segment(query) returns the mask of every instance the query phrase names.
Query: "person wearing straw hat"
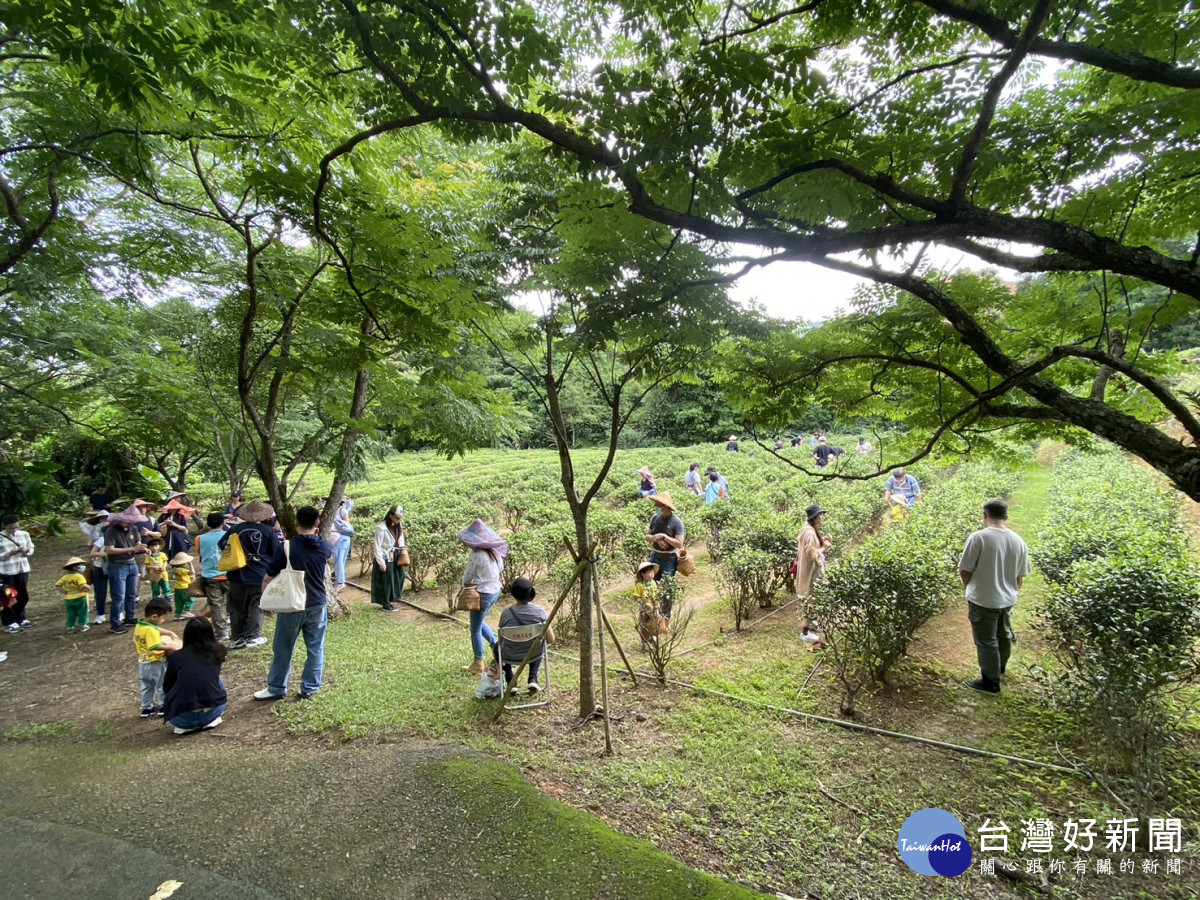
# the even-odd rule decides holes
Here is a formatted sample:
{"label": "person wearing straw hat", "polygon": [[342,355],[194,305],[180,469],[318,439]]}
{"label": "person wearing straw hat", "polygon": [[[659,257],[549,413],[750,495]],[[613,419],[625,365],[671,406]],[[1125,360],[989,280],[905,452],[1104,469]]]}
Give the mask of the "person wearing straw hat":
{"label": "person wearing straw hat", "polygon": [[230,650],[251,649],[263,646],[268,642],[261,634],[263,617],[259,604],[268,562],[274,558],[280,546],[280,540],[270,522],[275,513],[269,504],[259,501],[253,501],[242,506],[239,513],[241,521],[230,528],[218,541],[218,548],[223,552],[232,535],[237,534],[246,557],[246,566],[228,573],[230,630],[231,636]]}
{"label": "person wearing straw hat", "polygon": [[88,620],[88,587],[85,576],[88,563],[76,555],[67,560],[63,567],[65,573],[55,584],[63,593],[66,610],[66,634],[89,631]]}
{"label": "person wearing straw hat", "polygon": [[828,534],[821,534],[827,511],[818,505],[811,505],[806,510],[806,524],[799,534],[797,542],[797,553],[794,565],[796,569],[796,593],[801,599],[810,597],[817,577],[824,569],[826,562],[826,552],[831,547],[832,539]]}
{"label": "person wearing straw hat", "polygon": [[739,437],[735,434],[731,434],[729,437],[726,448],[727,452],[731,452],[735,453],[740,452],[739,447]]}
{"label": "person wearing straw hat", "polygon": [[398,611],[397,603],[401,602],[406,574],[406,566],[399,565],[400,551],[406,549],[404,526],[404,508],[400,505],[393,505],[376,528],[374,544],[374,555],[371,588],[371,600],[386,612]]}
{"label": "person wearing straw hat", "polygon": [[650,560],[659,567],[653,578],[657,581],[666,576],[675,576],[678,564],[677,552],[684,544],[686,530],[680,518],[675,514],[676,508],[668,491],[648,498],[658,509],[650,520],[646,538],[651,547]]}
{"label": "person wearing straw hat", "polygon": [[195,576],[192,556],[183,551],[174,555],[169,562],[170,568],[170,583],[173,593],[175,619],[179,621],[195,617],[191,613],[194,603],[189,591]]}
{"label": "person wearing straw hat", "polygon": [[509,544],[480,519],[476,519],[469,527],[459,532],[458,539],[471,550],[462,579],[463,586],[474,585],[480,596],[480,608],[469,612],[471,646],[474,658],[470,664],[461,668],[469,674],[481,674],[484,670],[484,643],[485,639],[495,654],[497,643],[497,637],[486,621],[486,616],[500,596],[504,559],[509,551]]}

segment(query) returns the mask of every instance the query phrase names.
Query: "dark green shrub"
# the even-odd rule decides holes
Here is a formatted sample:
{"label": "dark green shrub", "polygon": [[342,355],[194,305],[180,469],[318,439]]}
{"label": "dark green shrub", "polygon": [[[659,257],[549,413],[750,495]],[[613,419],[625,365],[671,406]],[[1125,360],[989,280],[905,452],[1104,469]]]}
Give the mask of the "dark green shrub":
{"label": "dark green shrub", "polygon": [[1041,675],[1051,701],[1070,712],[1080,732],[1100,749],[1105,771],[1139,776],[1150,788],[1162,775],[1163,755],[1178,724],[1167,699],[1170,690],[1197,679],[1196,640],[1200,639],[1199,596],[1195,572],[1181,561],[1127,547],[1103,560],[1083,559],[1071,567],[1063,583],[1051,587],[1041,608],[1063,670]]}
{"label": "dark green shrub", "polygon": [[849,714],[854,712],[854,701],[859,691],[884,681],[890,669],[906,652],[918,629],[939,611],[954,587],[950,574],[909,555],[865,551],[829,568],[817,581],[809,606],[812,619],[819,623],[827,657],[831,662],[844,691],[842,711]]}
{"label": "dark green shrub", "polygon": [[772,556],[768,552],[746,547],[724,554],[717,570],[718,588],[730,606],[734,616],[736,630],[740,631],[744,622],[748,620],[754,609],[772,605],[777,594],[782,588],[784,583]]}

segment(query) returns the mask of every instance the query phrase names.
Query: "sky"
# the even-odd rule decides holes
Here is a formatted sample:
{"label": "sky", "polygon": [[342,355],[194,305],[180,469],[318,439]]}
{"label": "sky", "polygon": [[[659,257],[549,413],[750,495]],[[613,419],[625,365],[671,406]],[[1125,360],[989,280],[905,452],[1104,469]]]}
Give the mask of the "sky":
{"label": "sky", "polygon": [[[730,288],[730,295],[741,304],[754,303],[761,307],[771,316],[784,319],[802,319],[813,322],[827,320],[848,309],[855,288],[871,283],[867,280],[810,263],[796,262],[775,262],[751,271]],[[993,271],[1005,280],[1014,281],[1020,277],[1016,272],[984,264],[978,259],[949,248],[930,246],[924,258],[933,267],[946,271],[965,269]],[[1005,246],[1006,251],[1018,253],[1025,252],[1019,246]],[[744,252],[749,248],[735,248]]]}
{"label": "sky", "polygon": [[854,290],[860,285],[867,284],[866,280],[824,268],[815,264],[799,262],[776,262],[751,271],[740,279],[730,290],[731,296],[741,304],[755,303],[775,318],[820,321],[834,317],[838,311],[847,309]]}

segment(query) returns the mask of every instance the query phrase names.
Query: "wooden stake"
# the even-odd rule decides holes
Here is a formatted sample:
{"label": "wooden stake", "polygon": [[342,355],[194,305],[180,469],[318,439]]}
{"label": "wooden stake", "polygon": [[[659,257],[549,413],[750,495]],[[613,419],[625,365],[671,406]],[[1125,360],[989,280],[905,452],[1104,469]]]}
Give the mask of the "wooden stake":
{"label": "wooden stake", "polygon": [[595,565],[591,565],[591,569],[597,614],[597,621],[600,626],[597,630],[600,651],[602,708],[605,740],[605,755],[610,757],[613,753],[611,739],[610,718],[610,706],[609,701],[606,656],[606,646],[604,638],[604,616],[600,602],[600,587],[599,580]]}

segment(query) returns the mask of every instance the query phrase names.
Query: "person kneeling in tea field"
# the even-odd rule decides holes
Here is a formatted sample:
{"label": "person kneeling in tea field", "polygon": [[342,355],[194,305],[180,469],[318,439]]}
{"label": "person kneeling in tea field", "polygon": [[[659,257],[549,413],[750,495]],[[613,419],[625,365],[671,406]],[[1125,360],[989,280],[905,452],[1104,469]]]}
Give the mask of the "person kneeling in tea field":
{"label": "person kneeling in tea field", "polygon": [[[522,576],[514,580],[509,586],[509,591],[517,602],[504,610],[500,617],[499,626],[501,630],[513,626],[546,624],[549,615],[546,610],[533,602],[536,597],[536,590],[530,579]],[[516,642],[506,641],[500,638],[504,662],[503,667],[506,683],[511,682],[515,671],[531,647],[534,641]],[[542,660],[542,652],[537,652],[530,660],[528,666],[528,689],[531,694],[541,690],[537,680]],[[546,644],[552,644],[555,639],[552,627],[547,627],[543,637]]]}

